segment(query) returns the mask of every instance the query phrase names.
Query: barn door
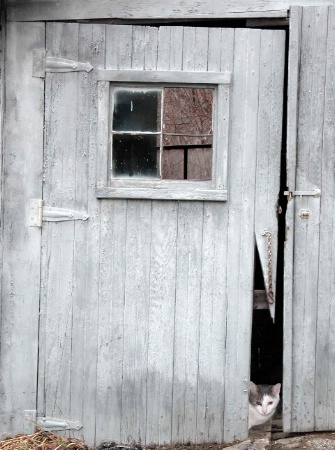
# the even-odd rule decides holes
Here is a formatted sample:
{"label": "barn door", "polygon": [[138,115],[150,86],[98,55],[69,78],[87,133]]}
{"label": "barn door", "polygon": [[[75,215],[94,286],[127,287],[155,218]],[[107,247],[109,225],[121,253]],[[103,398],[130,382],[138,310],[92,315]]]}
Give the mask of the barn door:
{"label": "barn door", "polygon": [[335,374],[334,341],[334,292],[335,288],[334,267],[334,202],[335,194],[334,171],[334,138],[335,96],[334,87],[335,9],[330,7],[293,8],[291,28],[289,94],[288,185],[290,191],[289,195],[287,221],[287,238],[285,270],[284,408],[284,427],[289,431],[333,430],[335,426],[334,402],[335,398],[334,382]]}
{"label": "barn door", "polygon": [[[145,443],[230,441],[247,437],[248,392],[255,232],[266,252],[266,239],[261,233],[268,230],[276,247],[276,202],[278,193],[284,60],[284,31],[275,31],[166,27],[144,27],[65,24],[47,24],[46,43],[44,168],[41,289],[38,386],[38,415],[54,419],[65,418],[71,431],[91,443],[110,439]],[[166,100],[172,96],[192,93],[183,115]],[[124,156],[127,142],[138,159],[139,150],[146,152],[146,159],[130,169],[133,156]],[[182,129],[167,132],[170,108],[182,125]],[[185,127],[185,114],[197,104],[202,112],[188,117],[189,128]],[[205,125],[193,127],[200,117]],[[136,110],[136,123],[129,119]]]}

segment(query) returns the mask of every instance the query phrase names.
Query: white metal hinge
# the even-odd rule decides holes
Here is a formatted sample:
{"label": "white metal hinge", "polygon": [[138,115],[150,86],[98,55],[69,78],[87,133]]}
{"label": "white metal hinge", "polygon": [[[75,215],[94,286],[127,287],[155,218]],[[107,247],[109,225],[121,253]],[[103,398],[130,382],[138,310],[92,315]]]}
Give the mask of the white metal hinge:
{"label": "white metal hinge", "polygon": [[65,419],[61,419],[52,417],[48,417],[38,416],[36,410],[26,410],[22,413],[25,420],[35,427],[48,430],[49,431],[74,430],[79,430],[84,426],[78,421],[69,421]]}
{"label": "white metal hinge", "polygon": [[34,227],[42,227],[42,221],[51,221],[56,222],[60,221],[81,220],[86,221],[89,217],[86,212],[78,211],[62,208],[46,206],[43,206],[43,200],[39,199],[31,199],[29,207],[29,218],[28,222],[29,226]]}
{"label": "white metal hinge", "polygon": [[90,72],[94,67],[88,62],[85,63],[64,58],[54,57],[46,55],[46,49],[33,49],[33,77],[44,78],[46,72],[74,72],[83,71]]}
{"label": "white metal hinge", "polygon": [[80,422],[76,421],[70,421],[63,419],[56,418],[50,417],[37,417],[36,420],[36,424],[38,428],[41,428],[46,429],[49,431],[72,430],[79,430],[82,428],[82,424]]}
{"label": "white metal hinge", "polygon": [[313,189],[315,190],[297,191],[293,191],[287,190],[289,191],[284,191],[284,195],[286,195],[289,202],[292,198],[292,197],[299,196],[297,197],[307,196],[320,197],[321,195],[321,190],[319,189]]}

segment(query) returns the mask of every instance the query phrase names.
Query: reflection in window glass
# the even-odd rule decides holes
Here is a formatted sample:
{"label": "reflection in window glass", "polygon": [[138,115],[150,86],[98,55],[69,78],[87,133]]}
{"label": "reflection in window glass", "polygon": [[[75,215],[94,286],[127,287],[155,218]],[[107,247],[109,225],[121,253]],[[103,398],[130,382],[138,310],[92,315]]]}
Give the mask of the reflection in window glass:
{"label": "reflection in window glass", "polygon": [[[113,176],[118,178],[137,177],[146,177],[162,179],[187,180],[208,180],[212,179],[213,107],[213,88],[172,87],[158,89],[118,89],[114,90],[112,129],[112,158]],[[163,121],[161,116],[163,110]]]}
{"label": "reflection in window glass", "polygon": [[154,132],[160,131],[161,123],[160,117],[161,105],[161,91],[153,90],[116,90],[114,97],[113,131],[131,131]]}
{"label": "reflection in window glass", "polygon": [[124,134],[122,135],[113,135],[113,173],[115,178],[134,177],[144,177],[157,178],[158,176],[158,157],[159,147],[156,143],[156,135],[130,135]]}
{"label": "reflection in window glass", "polygon": [[165,88],[164,93],[163,136],[162,178],[167,179],[179,179],[210,180],[212,177],[212,127],[213,89],[207,88],[184,88]]}

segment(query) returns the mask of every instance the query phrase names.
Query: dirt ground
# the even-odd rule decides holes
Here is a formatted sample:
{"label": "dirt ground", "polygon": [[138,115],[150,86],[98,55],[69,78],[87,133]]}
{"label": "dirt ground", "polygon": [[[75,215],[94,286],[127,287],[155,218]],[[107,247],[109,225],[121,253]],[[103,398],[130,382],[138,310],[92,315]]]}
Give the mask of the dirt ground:
{"label": "dirt ground", "polygon": [[72,439],[65,439],[51,433],[37,432],[31,435],[20,435],[0,441],[0,450],[320,450],[335,450],[335,432],[304,434],[272,440],[270,435],[265,433],[252,435],[245,441],[232,444],[227,444],[177,445],[154,447],[143,447],[138,445],[130,446],[117,444],[113,442],[106,442],[94,448],[86,446],[85,443]]}
{"label": "dirt ground", "polygon": [[[151,448],[150,450],[233,450],[320,450],[335,450],[335,433],[313,433],[311,434],[307,434],[289,437],[271,441],[268,437],[250,438],[243,442],[232,444],[213,444],[191,445],[180,445],[156,447]],[[109,445],[105,443],[91,450],[141,450],[135,447],[131,449],[124,447]]]}

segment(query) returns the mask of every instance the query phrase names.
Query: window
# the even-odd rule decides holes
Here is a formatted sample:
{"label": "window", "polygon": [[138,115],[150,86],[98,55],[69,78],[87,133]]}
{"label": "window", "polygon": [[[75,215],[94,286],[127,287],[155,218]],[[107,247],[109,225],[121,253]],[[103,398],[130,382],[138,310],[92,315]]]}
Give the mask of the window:
{"label": "window", "polygon": [[211,180],[212,174],[212,143],[213,139],[212,124],[213,88],[169,87],[159,89],[143,88],[117,88],[112,91],[112,137],[111,142],[112,178],[135,178],[188,180],[192,179],[203,180]]}
{"label": "window", "polygon": [[226,200],[226,168],[228,144],[229,78],[227,74],[208,72],[177,72],[100,70],[99,135],[100,174],[97,185],[97,197],[102,198],[139,198],[213,200]]}

